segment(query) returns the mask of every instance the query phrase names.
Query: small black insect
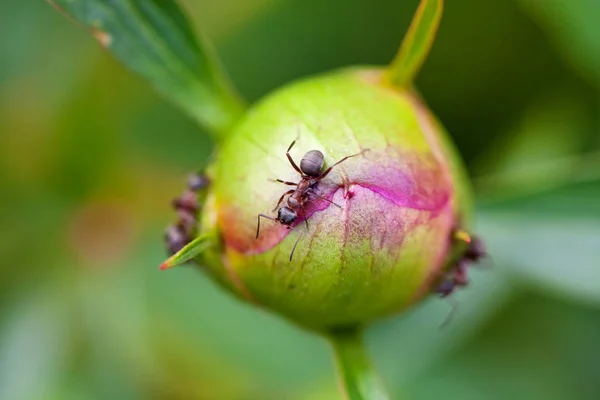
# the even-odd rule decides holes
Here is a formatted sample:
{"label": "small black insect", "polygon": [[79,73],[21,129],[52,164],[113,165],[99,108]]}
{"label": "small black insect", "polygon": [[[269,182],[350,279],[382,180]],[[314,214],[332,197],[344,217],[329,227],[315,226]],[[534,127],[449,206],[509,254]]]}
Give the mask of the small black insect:
{"label": "small black insect", "polygon": [[[338,207],[341,207],[315,192],[316,185],[329,174],[334,167],[350,158],[364,153],[367,149],[360,152],[343,158],[323,171],[324,163],[324,154],[318,150],[311,150],[305,154],[300,163],[300,167],[297,165],[290,154],[291,149],[295,145],[296,141],[294,140],[287,149],[286,155],[291,165],[300,175],[300,182],[290,182],[276,179],[276,181],[295,188],[287,191],[281,196],[273,211],[278,210],[276,219],[263,214],[258,214],[258,218],[256,238],[259,237],[261,217],[277,222],[285,226],[289,229],[296,230],[292,225],[296,220],[298,216],[298,211],[301,211],[308,230],[308,222],[306,218],[305,207],[311,196],[324,200]],[[298,243],[304,232],[300,232],[290,254],[290,261],[292,260],[293,254]],[[288,197],[285,205],[280,207],[281,204],[286,196]]]}
{"label": "small black insect", "polygon": [[165,232],[165,245],[170,256],[176,253],[193,240],[197,224],[197,214],[200,208],[198,192],[208,187],[209,181],[206,176],[199,174],[192,174],[188,179],[187,188],[180,197],[173,199],[172,204],[178,215],[176,223],[168,227]]}
{"label": "small black insect", "polygon": [[467,243],[467,246],[462,254],[446,272],[437,283],[433,290],[437,294],[442,298],[447,298],[451,303],[451,310],[440,327],[446,326],[451,320],[458,306],[458,302],[448,297],[458,288],[466,287],[469,283],[468,276],[468,269],[472,264],[480,262],[484,258],[488,256],[484,241],[476,236],[469,236],[465,231],[454,231],[455,237]]}
{"label": "small black insect", "polygon": [[455,291],[459,287],[463,287],[467,286],[469,282],[467,274],[467,270],[473,263],[477,263],[487,256],[487,252],[484,241],[476,236],[471,236],[464,253],[446,273],[438,284],[434,289],[435,293],[439,294],[442,298],[447,297]]}

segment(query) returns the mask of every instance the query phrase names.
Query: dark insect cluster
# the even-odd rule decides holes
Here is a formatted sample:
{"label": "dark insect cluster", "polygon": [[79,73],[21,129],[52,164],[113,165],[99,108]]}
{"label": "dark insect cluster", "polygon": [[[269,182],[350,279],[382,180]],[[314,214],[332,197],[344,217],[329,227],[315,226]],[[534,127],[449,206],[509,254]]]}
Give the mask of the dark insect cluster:
{"label": "dark insect cluster", "polygon": [[487,256],[487,253],[485,245],[482,239],[476,236],[471,236],[468,240],[466,249],[464,253],[446,273],[438,284],[434,289],[435,293],[439,294],[442,298],[446,297],[453,293],[458,287],[463,287],[467,286],[469,282],[467,274],[467,270],[472,264],[477,263]]}
{"label": "dark insect cluster", "polygon": [[188,178],[187,189],[178,197],[172,200],[172,206],[177,213],[178,217],[176,223],[169,226],[165,232],[165,244],[168,252],[171,256],[176,253],[193,240],[197,225],[197,215],[200,208],[199,193],[208,186],[209,182],[208,178],[201,174],[193,174]]}
{"label": "dark insect cluster", "polygon": [[[295,162],[289,153],[296,142],[295,139],[287,149],[286,155],[291,165],[300,175],[300,182],[294,182],[284,181],[280,179],[275,180],[289,186],[295,187],[283,193],[273,211],[277,211],[277,217],[273,218],[264,214],[258,214],[258,218],[256,238],[259,237],[261,217],[274,221],[283,225],[289,229],[296,230],[292,225],[298,217],[299,210],[302,214],[308,230],[308,222],[306,217],[305,208],[311,198],[317,198],[328,202],[338,207],[341,207],[316,192],[316,187],[319,182],[329,174],[334,167],[350,158],[364,153],[367,149],[360,152],[343,158],[323,171],[324,163],[324,154],[318,150],[312,150],[306,153],[302,159],[299,167]],[[290,262],[296,247],[303,233],[301,231],[290,253]],[[287,195],[287,200],[283,206],[281,205]]]}

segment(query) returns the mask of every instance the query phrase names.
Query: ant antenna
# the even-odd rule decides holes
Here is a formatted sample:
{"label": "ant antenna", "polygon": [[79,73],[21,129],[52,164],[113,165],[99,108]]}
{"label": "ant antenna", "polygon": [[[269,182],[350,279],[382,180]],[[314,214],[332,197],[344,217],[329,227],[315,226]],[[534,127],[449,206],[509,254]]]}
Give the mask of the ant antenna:
{"label": "ant antenna", "polygon": [[328,202],[333,205],[334,205],[339,208],[343,208],[343,207],[336,203],[316,193],[312,191],[308,192],[308,193],[315,196],[316,197]]}
{"label": "ant antenna", "polygon": [[[292,249],[289,260],[292,261],[292,258],[298,243],[301,237],[303,236],[304,232],[296,228],[289,226],[287,228],[295,231],[300,232],[297,239],[296,240]],[[256,238],[258,238],[260,229],[260,218],[262,217],[270,220],[275,222],[279,222],[274,218],[270,217],[264,214],[258,214],[258,218],[257,231]]]}
{"label": "ant antenna", "polygon": [[292,258],[295,251],[297,245],[301,237],[303,236],[304,232],[305,231],[300,231],[300,230],[295,228],[289,227],[291,229],[300,232],[295,242],[291,252],[290,254],[290,258],[289,259],[291,263],[292,259]]}
{"label": "ant antenna", "polygon": [[449,325],[449,324],[452,320],[458,308],[459,304],[455,299],[448,297],[447,299],[450,305],[450,310],[442,323],[441,325],[440,323],[439,329],[442,329]]}
{"label": "ant antenna", "polygon": [[258,222],[257,227],[256,238],[257,240],[259,236],[260,226],[260,219],[261,217],[277,222],[277,220],[264,214],[258,214]]}

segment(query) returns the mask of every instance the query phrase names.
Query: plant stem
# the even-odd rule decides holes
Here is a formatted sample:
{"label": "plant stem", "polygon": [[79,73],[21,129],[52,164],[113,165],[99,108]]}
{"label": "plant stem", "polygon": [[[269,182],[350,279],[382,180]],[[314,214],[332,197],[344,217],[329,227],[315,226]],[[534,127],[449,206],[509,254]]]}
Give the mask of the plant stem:
{"label": "plant stem", "polygon": [[441,19],[443,8],[443,0],[421,0],[419,7],[404,38],[397,54],[388,69],[387,80],[393,85],[401,87],[409,85],[414,79],[420,68],[426,59],[436,34]]}
{"label": "plant stem", "polygon": [[362,329],[358,327],[353,327],[341,330],[337,330],[330,332],[329,338],[332,344],[336,358],[341,380],[341,386],[345,392],[346,399],[351,400],[389,400],[389,396],[387,395],[379,378],[365,350],[362,339]]}

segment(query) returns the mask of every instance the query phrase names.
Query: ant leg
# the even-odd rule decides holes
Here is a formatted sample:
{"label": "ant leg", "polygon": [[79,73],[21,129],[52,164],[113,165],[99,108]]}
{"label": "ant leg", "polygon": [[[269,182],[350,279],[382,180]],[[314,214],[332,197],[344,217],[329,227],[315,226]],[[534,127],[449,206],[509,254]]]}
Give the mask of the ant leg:
{"label": "ant leg", "polygon": [[358,156],[368,151],[369,151],[369,149],[365,149],[360,152],[352,155],[347,156],[343,158],[331,166],[321,174],[318,178],[319,180],[324,178],[327,174],[328,175],[333,168],[338,165],[350,158]]}
{"label": "ant leg", "polygon": [[445,275],[442,279],[436,286],[434,289],[434,292],[439,295],[440,298],[445,298],[451,294],[456,290],[457,285],[455,281],[454,276],[450,275]]}
{"label": "ant leg", "polygon": [[277,220],[276,219],[263,214],[258,214],[257,219],[258,219],[257,228],[256,238],[260,237],[259,236],[260,224],[260,219],[261,217],[277,222]]}
{"label": "ant leg", "polygon": [[304,206],[304,202],[301,202],[301,207],[303,215],[303,216],[306,226],[307,232],[309,228],[307,219],[306,214],[306,212]]}
{"label": "ant leg", "polygon": [[290,190],[286,192],[280,197],[280,198],[277,204],[273,210],[271,211],[276,211],[279,207],[285,196],[290,194],[294,193],[295,190]]}
{"label": "ant leg", "polygon": [[[304,232],[292,227],[288,227],[288,230],[289,229],[299,232],[299,235],[295,242],[291,252],[289,260],[292,261],[292,258],[298,243],[301,237],[303,236]],[[257,226],[257,232],[256,237],[257,239],[259,235],[260,225],[260,218],[262,217],[271,220],[275,222],[279,222],[274,218],[270,217],[264,214],[258,214],[257,219],[258,223]]]}
{"label": "ant leg", "polygon": [[296,141],[295,139],[291,144],[287,150],[286,155],[293,168],[299,173],[302,175],[304,175],[300,168],[297,165],[289,153]]}
{"label": "ant leg", "polygon": [[463,261],[458,263],[454,272],[454,280],[457,285],[463,287],[468,285],[469,281],[467,274],[467,267],[468,267],[466,262]]}
{"label": "ant leg", "polygon": [[343,207],[334,202],[322,196],[311,190],[307,192],[309,194],[319,198],[330,203],[330,204],[334,205],[339,208],[341,208]]}
{"label": "ant leg", "polygon": [[458,307],[458,302],[452,298],[448,298],[448,300],[450,304],[451,309],[442,323],[439,327],[441,329],[445,327],[450,323],[453,318]]}
{"label": "ant leg", "polygon": [[290,258],[289,259],[291,263],[292,259],[292,258],[295,251],[297,245],[301,237],[303,236],[304,232],[299,230],[295,228],[290,227],[292,230],[300,232],[298,237],[295,242],[291,252],[290,254]]}
{"label": "ant leg", "polygon": [[272,181],[276,182],[283,183],[283,184],[291,186],[298,186],[298,183],[286,181],[284,181],[280,179],[276,179]]}
{"label": "ant leg", "polygon": [[184,231],[184,229],[179,225],[171,225],[166,229],[164,239],[170,256],[175,254],[191,241]]}
{"label": "ant leg", "polygon": [[197,213],[199,205],[198,202],[198,197],[197,193],[189,189],[184,191],[182,195],[172,200],[171,204],[173,208],[177,211],[183,211],[189,213],[190,215],[194,215]]}

